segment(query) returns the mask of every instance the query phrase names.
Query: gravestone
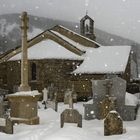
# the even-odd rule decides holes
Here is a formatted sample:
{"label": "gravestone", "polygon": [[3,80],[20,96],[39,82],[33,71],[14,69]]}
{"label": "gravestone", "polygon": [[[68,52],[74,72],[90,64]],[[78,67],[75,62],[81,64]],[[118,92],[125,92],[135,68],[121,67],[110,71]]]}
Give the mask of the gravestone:
{"label": "gravestone", "polygon": [[58,106],[57,97],[57,93],[54,94],[54,99],[53,100],[49,100],[49,98],[45,103],[45,109],[50,108],[51,108],[56,111],[58,110]]}
{"label": "gravestone", "polygon": [[125,101],[126,89],[126,81],[124,79],[117,77],[111,79],[113,84],[112,88],[110,90],[112,96],[117,97],[117,107],[119,107],[125,105]]}
{"label": "gravestone", "polygon": [[5,113],[4,102],[2,101],[0,101],[0,117],[3,117]]}
{"label": "gravestone", "polygon": [[123,122],[118,112],[117,112],[113,110],[114,111],[110,111],[106,117],[104,121],[104,135],[106,136],[113,135],[122,134],[123,132]]}
{"label": "gravestone", "polygon": [[68,88],[65,92],[64,95],[64,104],[69,104],[69,101],[72,95],[72,99],[75,104],[77,101],[77,95],[74,91],[74,89],[72,89],[72,90]]}
{"label": "gravestone", "polygon": [[73,102],[76,103],[77,103],[77,94],[75,93],[73,93]]}
{"label": "gravestone", "polygon": [[49,100],[53,100],[54,99],[54,95],[57,91],[57,89],[54,85],[54,83],[51,83],[49,87],[48,85],[47,91],[48,89],[48,98]]}
{"label": "gravestone", "polygon": [[94,113],[96,118],[99,119],[101,119],[101,104],[106,95],[106,87],[104,86],[106,83],[106,81],[104,80],[93,80],[92,83],[93,97],[93,106],[94,106],[92,110],[94,109]]}
{"label": "gravestone", "polygon": [[48,91],[45,87],[42,91],[43,93],[43,103],[47,101],[48,99]]}
{"label": "gravestone", "polygon": [[[121,114],[121,111],[118,110],[123,110],[119,108],[121,108],[125,105],[125,101],[126,87],[126,81],[118,77],[115,77],[111,79],[101,80],[92,80],[93,99],[94,110],[96,118],[98,119],[102,119],[103,118],[101,114],[102,114],[102,112],[103,108],[101,107],[103,102],[105,103],[106,94],[107,95],[110,97],[115,97],[116,99],[116,101],[115,102],[117,111]],[[110,110],[109,108],[108,112]]]}
{"label": "gravestone", "polygon": [[84,107],[84,119],[87,120],[91,120],[96,118],[95,115],[94,109],[95,111],[94,106],[93,104],[85,104],[83,105]]}
{"label": "gravestone", "polygon": [[75,109],[73,109],[73,99],[72,94],[70,94],[69,99],[68,103],[69,101],[69,109],[65,109],[61,114],[61,129],[63,127],[65,122],[68,123],[77,123],[77,127],[82,127],[82,115]]}
{"label": "gravestone", "polygon": [[73,109],[65,109],[61,114],[61,128],[63,128],[65,122],[68,123],[77,123],[77,127],[82,127],[82,115],[80,114],[79,113],[77,110]]}
{"label": "gravestone", "polygon": [[13,122],[9,119],[11,118],[5,117],[4,118],[0,118],[0,132],[3,132],[9,134],[13,134]]}
{"label": "gravestone", "polygon": [[13,124],[11,120],[10,121],[10,117],[9,119],[7,113],[6,115],[5,102],[4,101],[0,101],[0,132],[3,132],[9,134],[13,134]]}
{"label": "gravestone", "polygon": [[69,104],[69,99],[72,93],[72,90],[68,88],[65,92],[64,95],[64,104]]}

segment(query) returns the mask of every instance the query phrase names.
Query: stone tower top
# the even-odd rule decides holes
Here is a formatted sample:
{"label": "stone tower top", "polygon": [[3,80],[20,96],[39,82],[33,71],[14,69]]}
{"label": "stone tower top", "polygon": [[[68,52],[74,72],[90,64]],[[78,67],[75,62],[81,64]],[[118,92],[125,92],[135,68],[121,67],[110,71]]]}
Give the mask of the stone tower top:
{"label": "stone tower top", "polygon": [[80,21],[80,31],[81,35],[82,35],[90,39],[95,40],[96,38],[94,32],[94,20],[88,16],[87,11],[86,14]]}

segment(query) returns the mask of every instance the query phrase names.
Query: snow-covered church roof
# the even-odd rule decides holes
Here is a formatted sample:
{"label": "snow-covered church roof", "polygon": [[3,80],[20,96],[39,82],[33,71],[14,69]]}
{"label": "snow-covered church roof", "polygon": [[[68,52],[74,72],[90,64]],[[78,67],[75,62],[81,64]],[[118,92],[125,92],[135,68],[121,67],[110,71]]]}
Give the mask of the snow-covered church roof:
{"label": "snow-covered church roof", "polygon": [[102,46],[98,48],[88,48],[86,52],[84,61],[83,62],[73,73],[81,74],[85,73],[88,74],[92,74],[99,73],[97,74],[108,73],[121,73],[125,71],[128,61],[131,48],[130,46]]}
{"label": "snow-covered church roof", "polygon": [[[83,57],[75,54],[75,53],[72,52],[68,50],[62,46],[55,42],[49,39],[47,39],[45,40],[40,42],[29,48],[28,49],[28,58],[29,60],[50,59],[62,59],[75,60],[79,60],[83,59]],[[21,60],[21,53],[17,54],[11,58],[10,57],[10,61],[19,60]]]}
{"label": "snow-covered church roof", "polygon": [[[29,60],[46,59],[58,59],[79,60],[84,60],[83,63],[72,73],[85,73],[89,74],[100,73],[121,73],[125,71],[128,61],[131,48],[130,46],[102,46],[96,42],[80,35],[62,26],[56,26],[51,29],[43,32],[32,39],[28,41],[28,56]],[[1,62],[9,60],[12,61],[21,59],[21,48],[17,48],[19,49],[15,50],[7,55],[4,56],[1,60]]]}

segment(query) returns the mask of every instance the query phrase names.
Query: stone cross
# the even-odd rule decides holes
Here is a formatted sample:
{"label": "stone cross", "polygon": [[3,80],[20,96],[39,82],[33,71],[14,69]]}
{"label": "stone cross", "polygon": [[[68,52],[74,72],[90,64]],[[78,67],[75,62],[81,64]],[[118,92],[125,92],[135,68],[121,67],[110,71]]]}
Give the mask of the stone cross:
{"label": "stone cross", "polygon": [[43,93],[43,102],[48,100],[48,91],[45,87],[42,91]]}
{"label": "stone cross", "polygon": [[72,93],[70,93],[69,98],[69,108],[73,109],[73,98]]}
{"label": "stone cross", "polygon": [[106,95],[111,96],[110,90],[113,84],[109,79],[108,81],[107,79],[106,84],[103,85],[106,87]]}
{"label": "stone cross", "polygon": [[23,12],[21,18],[22,23],[21,27],[22,39],[22,49],[21,64],[21,84],[19,88],[20,91],[30,91],[31,89],[28,84],[28,54],[27,49],[28,49],[27,34],[28,27],[27,23],[28,25],[28,19],[29,21],[27,14],[27,12]]}

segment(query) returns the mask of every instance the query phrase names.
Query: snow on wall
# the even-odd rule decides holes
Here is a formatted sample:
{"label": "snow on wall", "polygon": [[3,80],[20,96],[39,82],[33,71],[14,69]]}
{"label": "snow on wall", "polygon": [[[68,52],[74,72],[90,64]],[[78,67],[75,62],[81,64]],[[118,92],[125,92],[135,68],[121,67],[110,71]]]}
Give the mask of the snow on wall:
{"label": "snow on wall", "polygon": [[127,64],[131,48],[130,46],[102,46],[98,48],[91,48],[87,49],[85,56],[84,62],[76,69],[73,73],[107,73],[119,73],[124,72]]}
{"label": "snow on wall", "polygon": [[[66,49],[62,46],[55,42],[49,39],[48,39],[44,41],[42,41],[39,43],[33,46],[28,49],[28,56],[29,60],[38,59],[61,59],[76,60],[82,60],[83,58],[73,53]],[[10,61],[19,60],[21,60],[21,53],[20,53],[16,55],[11,58],[10,57]]]}

